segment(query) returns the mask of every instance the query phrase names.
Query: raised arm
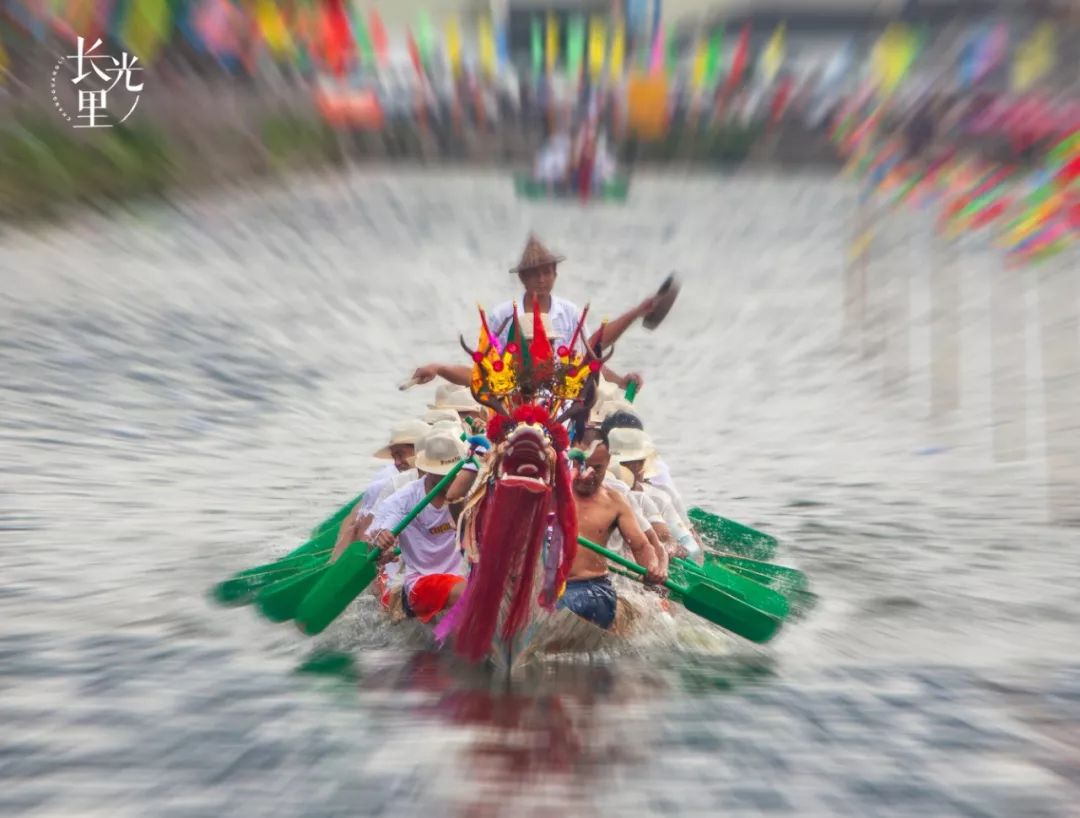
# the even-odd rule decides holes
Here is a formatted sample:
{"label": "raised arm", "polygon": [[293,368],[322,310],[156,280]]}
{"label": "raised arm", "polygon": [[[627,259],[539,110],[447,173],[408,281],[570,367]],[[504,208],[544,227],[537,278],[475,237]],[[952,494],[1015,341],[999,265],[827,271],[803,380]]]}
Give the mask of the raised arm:
{"label": "raised arm", "polygon": [[420,384],[428,383],[438,376],[449,382],[461,386],[467,386],[471,384],[472,371],[470,366],[436,363],[432,363],[417,368],[414,372],[412,377]]}
{"label": "raised arm", "polygon": [[638,523],[627,499],[617,492],[612,492],[617,512],[616,524],[624,540],[629,547],[636,561],[646,569],[646,581],[655,584],[663,583],[667,578],[666,566],[661,561],[657,553]]}

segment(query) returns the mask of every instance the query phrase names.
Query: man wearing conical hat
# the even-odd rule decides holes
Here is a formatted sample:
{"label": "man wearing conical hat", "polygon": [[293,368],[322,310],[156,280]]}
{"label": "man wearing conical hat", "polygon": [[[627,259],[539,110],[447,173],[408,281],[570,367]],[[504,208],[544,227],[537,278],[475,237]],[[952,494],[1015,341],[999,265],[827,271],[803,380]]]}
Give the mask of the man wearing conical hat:
{"label": "man wearing conical hat", "polygon": [[[538,305],[546,331],[553,347],[569,345],[581,317],[581,310],[574,304],[553,294],[557,273],[557,266],[565,258],[551,252],[534,234],[530,234],[518,265],[510,269],[510,273],[517,275],[525,291],[520,299],[503,303],[489,313],[488,324],[504,341],[509,332],[514,305],[518,303],[519,315],[525,317],[532,313],[534,304]],[[647,315],[658,303],[658,296],[650,296],[638,305],[607,324],[603,329],[602,347],[610,347],[637,320]],[[471,367],[443,364],[428,364],[417,369],[412,376],[416,382],[425,383],[437,377],[465,386],[471,383]],[[641,383],[640,376],[632,373],[621,377],[605,368],[604,376],[624,389],[631,381]],[[522,320],[522,327],[528,337],[532,331],[532,322]],[[590,337],[583,332],[592,346],[601,338],[599,331]]]}

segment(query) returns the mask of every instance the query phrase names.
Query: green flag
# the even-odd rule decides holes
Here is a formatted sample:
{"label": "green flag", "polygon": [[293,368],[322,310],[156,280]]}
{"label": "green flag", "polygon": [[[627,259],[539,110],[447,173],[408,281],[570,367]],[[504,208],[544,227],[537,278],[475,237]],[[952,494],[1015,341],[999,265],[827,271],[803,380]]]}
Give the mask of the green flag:
{"label": "green flag", "polygon": [[666,35],[667,37],[665,53],[665,68],[666,72],[669,77],[674,75],[677,68],[679,57],[678,47],[676,41],[674,33],[669,30]]}
{"label": "green flag", "polygon": [[724,32],[721,28],[713,34],[709,41],[706,59],[705,82],[708,87],[716,83],[722,50]]}
{"label": "green flag", "polygon": [[543,73],[544,61],[544,52],[542,32],[542,23],[539,15],[534,15],[530,20],[531,42],[532,68],[534,77],[539,77]]}
{"label": "green flag", "polygon": [[579,76],[584,55],[585,35],[585,17],[580,14],[576,14],[571,17],[568,25],[566,62],[568,75],[575,77]]}
{"label": "green flag", "polygon": [[417,46],[421,57],[421,61],[426,65],[430,65],[435,39],[435,33],[431,18],[427,11],[420,11],[416,33]]}

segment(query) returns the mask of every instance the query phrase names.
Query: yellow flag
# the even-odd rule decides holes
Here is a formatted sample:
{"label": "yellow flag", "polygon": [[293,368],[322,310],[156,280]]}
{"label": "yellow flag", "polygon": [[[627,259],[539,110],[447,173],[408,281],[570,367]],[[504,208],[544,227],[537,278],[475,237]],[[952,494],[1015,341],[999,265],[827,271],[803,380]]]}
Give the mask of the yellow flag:
{"label": "yellow flag", "polygon": [[782,23],[777,26],[763,50],[759,59],[759,69],[766,82],[773,82],[783,63],[785,52],[786,24]]}
{"label": "yellow flag", "polygon": [[1011,72],[1012,89],[1021,91],[1029,88],[1050,72],[1056,61],[1056,31],[1050,23],[1040,23],[1028,38],[1017,48]]}
{"label": "yellow flag", "polygon": [[447,58],[453,73],[457,74],[460,70],[462,53],[462,41],[460,25],[456,18],[451,18],[447,21],[445,29]]}
{"label": "yellow flag", "polygon": [[616,82],[620,81],[622,77],[625,57],[625,30],[624,25],[620,20],[613,31],[609,61],[609,70],[612,81]]}
{"label": "yellow flag", "polygon": [[590,21],[588,54],[590,75],[597,80],[603,72],[606,54],[607,40],[606,26],[603,19],[599,17],[592,17]]}
{"label": "yellow flag", "polygon": [[914,59],[917,48],[917,38],[906,25],[890,24],[874,47],[871,56],[874,77],[878,85],[887,93],[894,91],[908,71]]}
{"label": "yellow flag", "polygon": [[706,43],[702,37],[698,37],[695,42],[692,69],[692,86],[694,91],[701,91],[705,84],[708,62],[708,55]]}
{"label": "yellow flag", "polygon": [[546,60],[545,64],[547,73],[553,72],[558,60],[559,38],[558,21],[556,17],[553,13],[549,13],[547,17],[546,28],[546,45],[545,54]]}
{"label": "yellow flag", "polygon": [[279,57],[293,53],[294,46],[283,17],[274,0],[259,0],[255,10],[255,19],[260,33],[272,53]]}
{"label": "yellow flag", "polygon": [[124,44],[145,64],[151,64],[156,57],[162,44],[169,39],[172,29],[172,14],[168,0],[142,0],[139,4],[131,4],[127,13],[123,31]]}
{"label": "yellow flag", "polygon": [[481,69],[489,75],[495,74],[496,60],[496,49],[492,21],[490,16],[485,15],[480,17],[478,24],[478,33]]}

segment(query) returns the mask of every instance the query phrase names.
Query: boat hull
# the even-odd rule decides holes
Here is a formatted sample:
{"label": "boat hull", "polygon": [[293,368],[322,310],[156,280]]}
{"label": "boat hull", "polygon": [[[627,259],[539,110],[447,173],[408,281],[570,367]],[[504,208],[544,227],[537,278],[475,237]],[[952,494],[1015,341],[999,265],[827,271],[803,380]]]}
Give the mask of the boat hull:
{"label": "boat hull", "polygon": [[[587,654],[611,648],[625,641],[634,633],[641,614],[637,604],[620,597],[613,627],[604,629],[565,609],[546,610],[534,603],[527,625],[510,640],[503,640],[497,631],[488,655],[488,662],[499,671],[512,671],[538,660],[560,654]],[[428,625],[407,617],[401,604],[400,589],[395,589],[388,597],[387,615],[391,622],[404,626],[411,626],[433,634],[434,622]],[[509,604],[507,598],[500,613],[500,623]]]}

